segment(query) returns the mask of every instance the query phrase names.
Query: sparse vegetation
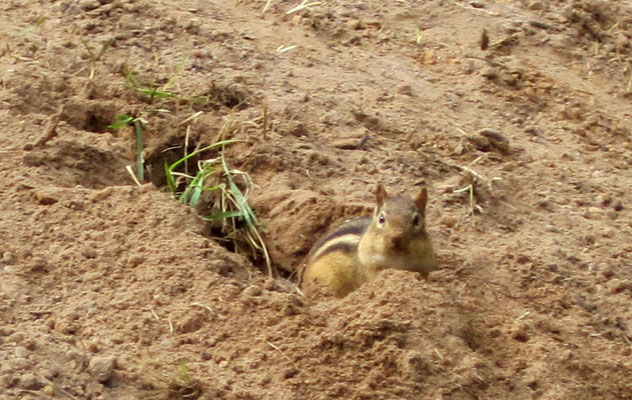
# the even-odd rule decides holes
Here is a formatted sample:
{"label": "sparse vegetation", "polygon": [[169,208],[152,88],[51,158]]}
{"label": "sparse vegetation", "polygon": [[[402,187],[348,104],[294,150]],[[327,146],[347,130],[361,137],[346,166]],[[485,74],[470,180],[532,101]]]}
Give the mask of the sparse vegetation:
{"label": "sparse vegetation", "polygon": [[[269,275],[272,275],[272,267],[266,246],[260,233],[261,226],[247,199],[248,193],[253,185],[248,173],[230,167],[225,155],[225,147],[239,141],[235,139],[226,139],[233,133],[235,126],[229,119],[219,129],[216,142],[210,145],[197,148],[194,152],[187,153],[190,125],[187,130],[182,157],[173,163],[164,162],[164,170],[167,190],[173,194],[178,201],[191,207],[201,207],[202,217],[211,224],[213,231],[219,235],[218,240],[229,243],[235,252],[250,254],[251,259],[263,259]],[[182,72],[187,60],[185,56],[164,85],[159,86],[154,84],[145,85],[140,83],[135,73],[130,69],[126,69],[125,78],[125,86],[142,94],[147,102],[152,103],[160,101],[164,104],[175,104],[175,108],[171,111],[159,108],[147,110],[137,117],[125,114],[119,115],[116,122],[108,127],[115,130],[127,126],[133,126],[135,130],[137,155],[137,176],[128,168],[134,180],[139,184],[145,181],[143,125],[148,123],[146,115],[157,112],[178,112],[178,105],[183,99],[191,104],[200,101],[208,101],[211,96],[193,97],[182,97],[172,90]],[[179,125],[184,125],[200,116],[202,112],[197,112],[182,121]],[[267,137],[267,109],[264,105],[264,122],[263,135]],[[198,158],[196,167],[192,172],[189,166],[189,162]],[[205,159],[199,159],[204,155],[211,153],[215,156]]]}
{"label": "sparse vegetation", "polygon": [[[266,246],[260,233],[261,227],[254,211],[249,205],[247,195],[253,184],[248,173],[229,167],[226,157],[225,147],[239,141],[227,139],[199,149],[184,156],[172,164],[165,163],[165,173],[168,190],[182,203],[195,208],[201,204],[203,195],[207,192],[208,196],[205,201],[208,212],[204,217],[221,236],[219,240],[231,242],[236,252],[249,253],[254,260],[263,257],[268,273],[272,275],[271,263]],[[218,150],[217,156],[212,158],[200,160],[197,164],[197,172],[191,174],[186,170],[182,172],[177,171],[189,160],[213,150]],[[228,120],[220,127],[219,138],[228,137],[233,128],[232,122]],[[244,190],[237,184],[236,179],[240,180]]]}
{"label": "sparse vegetation", "polygon": [[135,132],[137,155],[137,181],[142,183],[145,179],[144,156],[143,124],[147,124],[147,120],[142,117],[133,117],[129,115],[123,114],[117,117],[117,122],[109,126],[110,129],[117,130],[125,126],[130,125],[134,127]]}
{"label": "sparse vegetation", "polygon": [[89,76],[90,80],[94,79],[96,68],[97,63],[112,44],[114,39],[110,38],[103,44],[100,50],[96,54],[93,50],[83,38],[80,38],[80,40],[87,52],[89,56],[90,62],[90,72]]}
{"label": "sparse vegetation", "polygon": [[467,166],[456,166],[462,172],[465,183],[465,186],[454,191],[454,193],[467,193],[469,205],[469,209],[467,213],[468,216],[473,216],[476,212],[481,213],[484,211],[482,207],[478,202],[478,197],[483,189],[487,189],[489,193],[493,193],[493,186],[494,182],[501,181],[501,177],[493,177],[489,179],[486,178],[472,168]]}
{"label": "sparse vegetation", "polygon": [[[130,67],[124,67],[125,81],[125,86],[141,94],[143,100],[150,104],[170,105],[176,109],[173,111],[178,111],[181,104],[188,104],[190,107],[196,104],[206,104],[211,100],[211,95],[193,96],[181,96],[177,88],[178,81],[188,61],[188,57],[185,56],[175,68],[175,70],[167,79],[166,83],[163,85],[156,84],[154,79],[142,80],[138,78],[138,73]],[[159,61],[159,56],[156,54],[156,65]]]}

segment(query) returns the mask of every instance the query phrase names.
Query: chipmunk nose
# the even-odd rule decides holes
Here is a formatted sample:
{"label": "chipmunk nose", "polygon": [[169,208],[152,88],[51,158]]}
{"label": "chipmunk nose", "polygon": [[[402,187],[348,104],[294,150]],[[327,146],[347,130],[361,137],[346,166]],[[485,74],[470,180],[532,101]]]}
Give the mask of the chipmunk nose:
{"label": "chipmunk nose", "polygon": [[401,232],[395,232],[389,236],[389,243],[390,247],[396,250],[401,250],[404,246],[404,234]]}

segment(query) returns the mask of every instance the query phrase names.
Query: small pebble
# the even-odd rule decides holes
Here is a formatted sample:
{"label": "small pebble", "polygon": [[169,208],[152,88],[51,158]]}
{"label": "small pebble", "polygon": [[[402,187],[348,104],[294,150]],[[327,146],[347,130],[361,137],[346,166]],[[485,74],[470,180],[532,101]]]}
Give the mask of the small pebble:
{"label": "small pebble", "polygon": [[110,380],[116,367],[117,359],[113,356],[94,356],[90,361],[88,369],[96,378],[100,383],[104,383]]}
{"label": "small pebble", "polygon": [[607,206],[611,204],[612,200],[612,196],[608,194],[604,193],[602,193],[598,195],[597,198],[598,203],[604,206]]}
{"label": "small pebble", "polygon": [[59,201],[58,200],[54,195],[44,192],[46,191],[38,190],[34,190],[33,194],[40,205],[50,205],[54,204]]}
{"label": "small pebble", "polygon": [[46,260],[42,257],[33,257],[30,263],[30,267],[33,272],[46,270],[47,265],[48,265]]}
{"label": "small pebble", "polygon": [[19,382],[18,385],[21,389],[32,390],[36,390],[40,388],[40,384],[36,376],[30,373],[25,373],[19,378]]}
{"label": "small pebble", "polygon": [[57,367],[52,367],[48,368],[44,368],[39,371],[39,374],[46,379],[51,380],[59,376],[59,371],[55,368]]}
{"label": "small pebble", "polygon": [[584,217],[588,219],[595,220],[599,219],[601,218],[603,214],[603,210],[599,208],[595,207],[588,207],[588,208],[584,213]]}
{"label": "small pebble", "polygon": [[110,186],[96,193],[91,196],[91,201],[96,202],[104,200],[110,196],[113,192],[113,190],[111,186]]}
{"label": "small pebble", "polygon": [[453,228],[456,224],[457,220],[455,217],[451,216],[446,216],[442,218],[441,217],[440,224],[441,224],[449,228]]}
{"label": "small pebble", "polygon": [[530,3],[529,1],[528,8],[531,10],[541,10],[543,7],[543,3],[540,1],[531,1]]}
{"label": "small pebble", "polygon": [[545,228],[547,231],[555,233],[560,233],[560,230],[556,227],[552,225],[547,225]]}
{"label": "small pebble", "polygon": [[2,257],[2,262],[7,265],[11,265],[14,264],[17,258],[14,253],[9,252],[5,252]]}
{"label": "small pebble", "polygon": [[81,0],[79,3],[79,7],[83,10],[85,11],[89,11],[97,8],[101,5],[99,1],[97,0]]}
{"label": "small pebble", "polygon": [[4,327],[0,326],[0,336],[10,336],[15,333],[15,330],[13,328],[9,327]]}
{"label": "small pebble", "polygon": [[623,206],[621,202],[622,201],[618,201],[614,203],[613,208],[616,211],[621,211],[623,210]]}
{"label": "small pebble", "polygon": [[51,385],[47,385],[42,389],[42,393],[47,396],[52,397],[54,396],[55,392],[54,387]]}
{"label": "small pebble", "polygon": [[92,248],[88,247],[90,248],[85,248],[82,252],[83,256],[90,259],[94,259],[98,257],[98,255],[97,251],[93,248]]}
{"label": "small pebble", "polygon": [[30,353],[25,347],[24,347],[19,346],[15,348],[14,352],[16,356],[16,357],[23,358],[28,358]]}
{"label": "small pebble", "polygon": [[615,233],[615,231],[614,229],[610,227],[607,227],[603,229],[602,234],[603,237],[610,238],[614,237]]}
{"label": "small pebble", "polygon": [[253,297],[260,296],[262,293],[262,288],[256,285],[252,285],[252,286],[247,287],[243,292],[244,295],[249,297]]}
{"label": "small pebble", "polygon": [[142,25],[140,21],[132,15],[128,14],[125,14],[120,18],[119,23],[122,29],[129,30],[138,30],[142,28]]}

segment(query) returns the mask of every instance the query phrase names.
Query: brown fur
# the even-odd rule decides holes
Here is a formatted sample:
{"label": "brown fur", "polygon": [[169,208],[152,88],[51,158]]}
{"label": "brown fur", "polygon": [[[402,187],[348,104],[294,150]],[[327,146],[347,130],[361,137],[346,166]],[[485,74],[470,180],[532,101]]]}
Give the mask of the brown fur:
{"label": "brown fur", "polygon": [[425,209],[427,201],[427,192],[425,188],[421,189],[417,195],[412,198],[405,196],[390,196],[382,185],[378,185],[376,192],[376,205],[372,219],[362,218],[346,222],[321,238],[310,252],[302,281],[303,288],[309,288],[315,285],[325,286],[336,296],[343,297],[366,282],[374,279],[381,270],[388,268],[401,269],[420,273],[425,279],[435,267],[435,255],[431,240],[425,228]]}

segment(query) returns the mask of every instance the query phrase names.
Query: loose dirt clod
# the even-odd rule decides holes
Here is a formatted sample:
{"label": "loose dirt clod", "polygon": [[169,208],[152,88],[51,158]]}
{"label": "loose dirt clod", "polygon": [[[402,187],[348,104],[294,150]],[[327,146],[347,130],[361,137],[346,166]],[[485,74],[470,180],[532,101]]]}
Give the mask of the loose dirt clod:
{"label": "loose dirt clod", "polygon": [[90,361],[88,367],[89,371],[93,374],[99,383],[105,383],[109,381],[112,377],[117,364],[117,360],[115,356],[94,356]]}
{"label": "loose dirt clod", "polygon": [[38,140],[31,146],[27,148],[25,146],[25,150],[29,150],[34,147],[38,147],[43,145],[54,138],[57,134],[57,127],[64,109],[64,105],[61,105],[56,113],[48,117],[44,126],[43,132]]}

